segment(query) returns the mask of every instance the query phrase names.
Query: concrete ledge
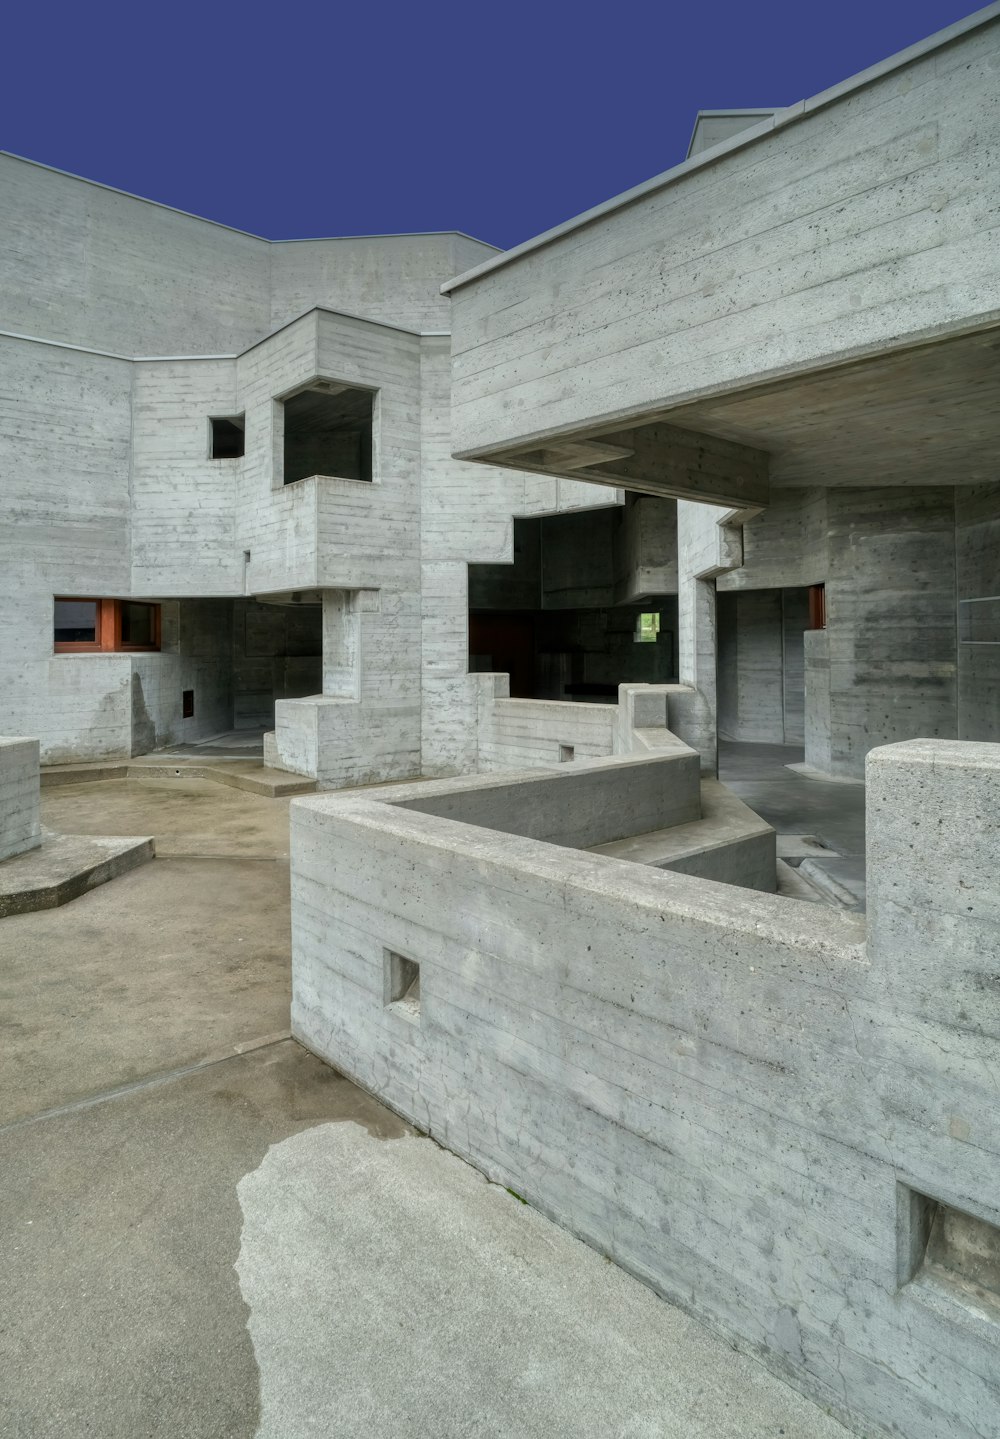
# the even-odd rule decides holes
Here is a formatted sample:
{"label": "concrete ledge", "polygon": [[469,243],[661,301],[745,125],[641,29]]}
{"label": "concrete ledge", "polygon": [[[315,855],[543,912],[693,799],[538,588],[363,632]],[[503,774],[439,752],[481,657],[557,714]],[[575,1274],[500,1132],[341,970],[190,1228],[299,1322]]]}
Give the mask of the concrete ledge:
{"label": "concrete ledge", "polygon": [[239,761],[227,763],[208,764],[152,759],[148,761],[130,761],[50,767],[41,771],[41,788],[48,789],[70,785],[130,779],[170,778],[203,779],[271,798],[313,793],[317,788],[317,781],[285,771]]}
{"label": "concrete ledge", "polygon": [[46,834],[40,848],[0,862],[0,918],[61,906],[93,888],[149,862],[156,854],[152,837],[86,836]]}
{"label": "concrete ledge", "polygon": [[594,853],[765,892],[774,892],[776,887],[776,836],[773,829],[719,781],[703,779],[701,785],[702,819],[592,847]]}

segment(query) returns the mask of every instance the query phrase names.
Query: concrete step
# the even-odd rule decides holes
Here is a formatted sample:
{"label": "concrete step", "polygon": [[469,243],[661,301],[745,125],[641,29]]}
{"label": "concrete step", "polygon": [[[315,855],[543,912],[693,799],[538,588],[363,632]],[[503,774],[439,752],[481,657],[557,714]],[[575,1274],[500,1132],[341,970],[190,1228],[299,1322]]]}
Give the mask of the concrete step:
{"label": "concrete step", "polygon": [[41,788],[46,789],[68,785],[131,779],[203,779],[271,798],[278,798],[315,792],[317,785],[315,780],[286,771],[267,767],[256,761],[190,761],[185,758],[167,759],[150,756],[126,761],[44,767],[41,771]]}
{"label": "concrete step", "polygon": [[95,887],[143,865],[155,857],[155,845],[152,837],[59,835],[45,832],[41,846],[0,863],[0,918],[61,906]]}

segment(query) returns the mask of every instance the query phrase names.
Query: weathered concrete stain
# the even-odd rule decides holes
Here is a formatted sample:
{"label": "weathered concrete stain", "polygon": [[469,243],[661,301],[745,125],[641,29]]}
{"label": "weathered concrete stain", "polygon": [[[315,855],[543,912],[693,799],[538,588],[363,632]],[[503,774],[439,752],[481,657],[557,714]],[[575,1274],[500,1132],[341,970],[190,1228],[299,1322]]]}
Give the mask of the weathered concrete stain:
{"label": "weathered concrete stain", "polygon": [[809,1435],[811,1439],[842,1439],[845,1432],[834,1420],[607,1261],[432,1142],[407,1132],[385,1144],[356,1122],[322,1124],[277,1143],[237,1187],[244,1220],[237,1271],[260,1375],[260,1419],[256,1439],[301,1439],[318,1434],[356,1439],[498,1435],[648,1439]]}

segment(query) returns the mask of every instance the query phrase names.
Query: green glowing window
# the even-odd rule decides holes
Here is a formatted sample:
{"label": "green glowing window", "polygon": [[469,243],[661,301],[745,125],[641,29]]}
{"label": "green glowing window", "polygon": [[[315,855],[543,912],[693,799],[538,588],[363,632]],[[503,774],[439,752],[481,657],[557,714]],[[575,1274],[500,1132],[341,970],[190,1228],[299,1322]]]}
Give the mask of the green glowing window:
{"label": "green glowing window", "polygon": [[647,643],[656,642],[660,631],[660,615],[657,611],[648,613],[641,613],[637,618],[634,638],[636,642]]}

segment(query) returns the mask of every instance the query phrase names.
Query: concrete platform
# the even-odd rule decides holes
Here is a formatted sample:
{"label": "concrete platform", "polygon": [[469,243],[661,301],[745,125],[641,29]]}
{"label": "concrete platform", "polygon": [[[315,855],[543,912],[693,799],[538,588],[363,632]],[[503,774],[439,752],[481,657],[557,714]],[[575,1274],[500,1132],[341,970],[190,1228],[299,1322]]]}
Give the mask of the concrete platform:
{"label": "concrete platform", "polygon": [[41,847],[0,862],[0,919],[62,906],[90,890],[149,862],[155,855],[154,841],[150,836],[136,837],[45,833]]}
{"label": "concrete platform", "polygon": [[100,781],[158,778],[201,779],[272,798],[316,792],[316,781],[286,771],[269,768],[254,760],[229,760],[209,761],[177,755],[169,756],[154,754],[129,760],[43,767],[41,771],[41,788],[45,790],[76,784],[88,784]]}

